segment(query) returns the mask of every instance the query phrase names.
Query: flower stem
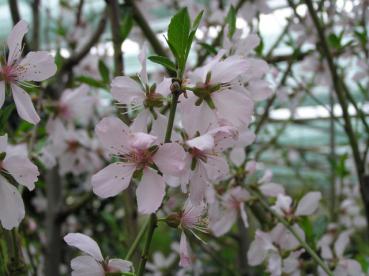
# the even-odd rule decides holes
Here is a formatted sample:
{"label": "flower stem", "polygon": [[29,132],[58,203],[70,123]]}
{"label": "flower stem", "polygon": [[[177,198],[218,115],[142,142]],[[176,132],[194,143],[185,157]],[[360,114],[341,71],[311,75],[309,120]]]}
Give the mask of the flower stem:
{"label": "flower stem", "polygon": [[274,211],[262,197],[259,193],[252,191],[251,191],[258,199],[262,206],[266,209],[281,223],[291,232],[300,243],[305,250],[310,254],[313,259],[329,276],[333,276],[333,272],[331,271],[327,265],[306,242],[299,235],[295,230],[284,218]]}
{"label": "flower stem", "polygon": [[133,243],[129,249],[129,250],[125,258],[125,260],[129,260],[131,259],[139,244],[139,243],[143,237],[149,224],[149,219],[147,219],[147,220],[141,229]]}
{"label": "flower stem", "polygon": [[157,217],[155,213],[152,213],[150,216],[148,226],[148,233],[145,241],[144,248],[142,253],[140,262],[138,268],[137,272],[137,276],[142,276],[144,273],[146,262],[148,258],[149,251],[151,243],[155,229],[157,226]]}
{"label": "flower stem", "polygon": [[170,142],[174,123],[175,116],[178,100],[180,94],[178,93],[172,93],[172,100],[170,108],[170,110],[167,127],[165,137],[165,143]]}

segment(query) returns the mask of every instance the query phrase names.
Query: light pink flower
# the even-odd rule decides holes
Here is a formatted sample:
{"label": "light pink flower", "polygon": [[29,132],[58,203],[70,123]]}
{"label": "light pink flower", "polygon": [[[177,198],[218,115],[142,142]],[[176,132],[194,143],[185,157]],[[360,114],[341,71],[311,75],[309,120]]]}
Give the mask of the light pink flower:
{"label": "light pink flower", "polygon": [[92,276],[104,276],[108,273],[119,272],[128,272],[132,270],[132,263],[128,261],[120,259],[114,259],[104,260],[100,249],[98,245],[94,240],[87,236],[83,234],[79,233],[69,233],[64,237],[64,241],[69,245],[77,248],[87,254],[75,258],[71,261],[72,275],[75,276],[91,275]]}
{"label": "light pink flower", "polygon": [[213,218],[209,214],[210,218],[210,227],[215,236],[219,237],[223,235],[229,231],[237,219],[238,215],[240,215],[245,226],[248,227],[247,213],[246,213],[244,204],[250,197],[249,193],[244,189],[240,187],[235,187],[226,192],[222,197],[221,208]]}
{"label": "light pink flower", "polygon": [[[0,136],[0,154],[5,156],[0,162],[0,170],[11,175],[19,184],[26,186],[29,190],[33,190],[39,174],[38,168],[31,162],[27,156],[27,152],[25,147],[11,147],[7,142],[7,135]],[[7,181],[4,177],[0,176],[0,221],[5,229],[11,229],[19,225],[25,214],[24,206],[22,198],[17,189]]]}
{"label": "light pink flower", "polygon": [[229,168],[227,163],[221,153],[232,144],[238,135],[237,131],[234,127],[224,126],[210,130],[206,134],[196,137],[185,142],[189,149],[188,150],[189,154],[187,159],[190,164],[191,170],[189,178],[190,198],[193,204],[198,205],[204,198],[207,189],[210,184],[210,181],[214,181],[219,180],[228,174]]}
{"label": "light pink flower", "polygon": [[201,243],[201,238],[197,235],[195,231],[199,231],[207,234],[207,224],[204,219],[204,215],[207,207],[203,204],[196,206],[192,205],[190,201],[188,200],[185,205],[184,210],[179,213],[179,227],[182,231],[180,241],[180,246],[179,250],[180,256],[180,266],[185,267],[189,267],[192,263],[193,258],[191,249],[186,236],[186,232],[194,235]]}
{"label": "light pink flower", "polygon": [[54,75],[57,69],[52,56],[48,52],[42,51],[28,53],[26,57],[22,59],[21,57],[22,49],[22,41],[24,36],[28,30],[28,26],[25,21],[21,20],[14,27],[7,39],[7,43],[9,50],[8,58],[6,64],[0,64],[0,109],[3,104],[5,97],[5,89],[7,85],[10,85],[12,93],[19,116],[23,119],[33,124],[37,124],[40,119],[34,107],[30,96],[23,90],[22,86],[25,87],[29,86],[29,81],[42,81],[47,79]]}
{"label": "light pink flower", "polygon": [[138,208],[141,213],[148,213],[155,212],[160,206],[165,193],[165,183],[164,178],[151,168],[154,164],[164,175],[180,176],[183,172],[185,165],[185,153],[182,147],[176,143],[169,143],[161,144],[157,141],[157,137],[141,132],[133,132],[121,121],[117,118],[113,117],[109,117],[103,119],[96,127],[96,133],[99,139],[109,152],[118,158],[120,161],[111,164],[97,173],[92,178],[93,191],[98,195],[103,198],[111,197],[116,195],[127,188],[135,171],[142,171],[143,175],[136,191]]}

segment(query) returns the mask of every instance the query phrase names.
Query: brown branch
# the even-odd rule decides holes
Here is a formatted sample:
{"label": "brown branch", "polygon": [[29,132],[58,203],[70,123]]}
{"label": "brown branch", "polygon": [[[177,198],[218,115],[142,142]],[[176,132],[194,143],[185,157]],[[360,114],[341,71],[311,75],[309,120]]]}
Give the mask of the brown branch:
{"label": "brown branch", "polygon": [[31,47],[36,50],[39,49],[40,35],[39,37],[40,31],[39,33],[40,23],[40,17],[39,12],[40,4],[40,0],[34,0],[32,3],[32,12],[33,22],[32,39],[32,43]]}
{"label": "brown branch", "polygon": [[89,52],[92,47],[97,43],[105,29],[107,18],[106,19],[107,11],[108,10],[105,10],[102,15],[96,30],[91,37],[84,47],[77,53],[71,57],[65,62],[60,70],[61,74],[67,73],[84,58]]}
{"label": "brown branch", "polygon": [[114,75],[117,76],[124,75],[124,72],[123,53],[121,48],[123,41],[120,29],[120,24],[119,5],[117,1],[117,0],[108,0],[106,1],[108,6],[112,37],[114,52],[114,64],[115,68]]}

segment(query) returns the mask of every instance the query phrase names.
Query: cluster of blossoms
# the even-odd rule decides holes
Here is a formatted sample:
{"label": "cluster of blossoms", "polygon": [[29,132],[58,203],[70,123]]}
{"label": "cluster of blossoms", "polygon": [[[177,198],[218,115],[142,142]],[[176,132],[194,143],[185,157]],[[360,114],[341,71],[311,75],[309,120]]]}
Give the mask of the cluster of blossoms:
{"label": "cluster of blossoms", "polygon": [[[202,14],[192,28],[184,54],[168,39],[169,47],[175,57],[176,65],[168,58],[160,57],[161,64],[177,77],[161,77],[156,83],[147,71],[148,47],[143,44],[138,58],[142,69],[136,77],[116,76],[110,83],[111,96],[118,109],[115,116],[111,110],[101,115],[102,106],[96,93],[87,85],[76,85],[72,80],[71,88],[64,90],[57,102],[43,102],[44,111],[54,110],[45,127],[46,139],[37,145],[37,156],[47,169],[57,167],[60,176],[85,177],[89,190],[103,200],[134,190],[138,213],[145,215],[156,214],[154,223],[163,222],[178,231],[178,242],[166,261],[159,252],[147,268],[155,275],[179,261],[181,269],[178,275],[186,275],[188,269],[199,266],[202,273],[209,272],[198,261],[193,249],[194,241],[204,244],[209,235],[218,238],[230,233],[236,223],[240,229],[258,227],[252,218],[256,217],[263,225],[262,230],[257,229],[247,252],[247,260],[250,266],[262,266],[271,275],[300,275],[310,270],[309,263],[313,258],[319,265],[318,275],[328,275],[331,269],[335,275],[364,275],[359,262],[347,254],[350,238],[355,231],[366,225],[357,203],[358,189],[342,182],[340,215],[335,224],[331,223],[316,241],[317,254],[312,254],[306,229],[307,217],[316,214],[322,196],[320,192],[308,192],[298,201],[287,195],[284,187],[272,181],[272,172],[264,168],[263,164],[250,160],[247,149],[257,138],[251,129],[256,104],[275,95],[265,77],[270,71],[266,62],[256,57],[255,51],[261,42],[258,35],[236,30],[231,34],[230,25],[221,30],[222,42],[215,55],[192,67],[185,63]],[[8,38],[9,57],[0,60],[0,109],[5,102],[5,96],[11,92],[20,117],[33,125],[41,121],[30,96],[35,86],[30,81],[40,82],[54,75],[57,68],[49,52],[31,52],[22,60],[22,40],[27,31],[27,24],[21,20],[14,28]],[[25,144],[14,146],[7,144],[7,135],[0,136],[0,223],[6,229],[17,227],[25,215],[24,204],[20,193],[14,185],[18,183],[33,191],[39,175],[38,169],[28,157],[28,150]],[[66,243],[83,251],[85,255],[74,258],[71,263],[72,275],[130,275],[136,273],[133,264],[128,260],[104,258],[97,243],[84,233],[69,233],[64,238]],[[311,54],[302,63],[303,75],[295,79],[298,85],[312,81],[318,86],[332,87],[328,63],[318,55]],[[297,37],[297,47],[318,42],[312,17],[307,16],[298,22],[291,22]],[[248,1],[239,12],[248,23],[258,14],[272,12],[268,0]],[[226,8],[220,11],[212,1],[206,24],[219,26],[219,18],[225,17]],[[79,49],[83,45],[78,38],[88,27],[81,23],[69,38],[70,49]],[[367,63],[359,61],[359,70],[352,78],[365,84],[368,68]],[[79,68],[82,73],[99,71],[89,65]],[[192,13],[198,13],[201,4],[192,3]],[[295,104],[303,96],[297,94]],[[94,134],[87,129],[94,126]]]}

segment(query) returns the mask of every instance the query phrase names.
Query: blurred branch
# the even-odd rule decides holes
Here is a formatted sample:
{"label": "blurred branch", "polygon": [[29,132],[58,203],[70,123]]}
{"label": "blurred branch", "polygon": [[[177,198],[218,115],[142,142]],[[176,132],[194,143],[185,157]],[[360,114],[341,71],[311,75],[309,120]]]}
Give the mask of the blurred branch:
{"label": "blurred branch", "polygon": [[80,0],[79,3],[77,10],[76,17],[76,26],[79,26],[82,22],[82,17],[84,2],[84,0]]}
{"label": "blurred branch", "polygon": [[40,37],[39,38],[40,30],[40,16],[39,12],[40,4],[40,0],[33,0],[32,5],[32,10],[33,24],[32,37],[32,41],[31,45],[32,49],[37,50],[39,49]]}
{"label": "blurred branch", "polygon": [[95,31],[86,44],[80,51],[68,59],[66,61],[62,66],[59,73],[63,74],[68,72],[76,65],[89,53],[91,48],[98,42],[105,28],[107,19],[107,9],[105,9],[105,10],[101,16],[99,23]]}
{"label": "blurred branch", "polygon": [[158,39],[155,32],[152,30],[147,21],[137,6],[134,0],[125,0],[125,4],[126,2],[132,9],[133,14],[133,18],[144,34],[149,41],[152,47],[156,53],[157,54],[161,56],[168,57],[169,59],[169,56],[167,52]]}
{"label": "blurred branch", "polygon": [[124,75],[124,71],[123,54],[121,47],[123,41],[120,29],[120,13],[119,15],[120,8],[117,0],[106,0],[108,6],[111,29],[112,38],[114,51],[114,65],[115,67],[114,76],[117,76]]}
{"label": "blurred branch", "polygon": [[[12,19],[14,25],[16,25],[21,19],[18,7],[18,1],[16,0],[8,0],[8,2]],[[25,37],[24,39],[24,52],[29,52],[30,50],[30,48],[28,43]]]}
{"label": "blurred branch", "polygon": [[74,213],[77,213],[81,208],[85,207],[86,204],[92,200],[94,196],[93,193],[89,192],[81,197],[81,199],[75,203],[69,206],[68,206],[59,212],[58,213],[56,217],[56,221],[59,223],[63,223],[68,216]]}

